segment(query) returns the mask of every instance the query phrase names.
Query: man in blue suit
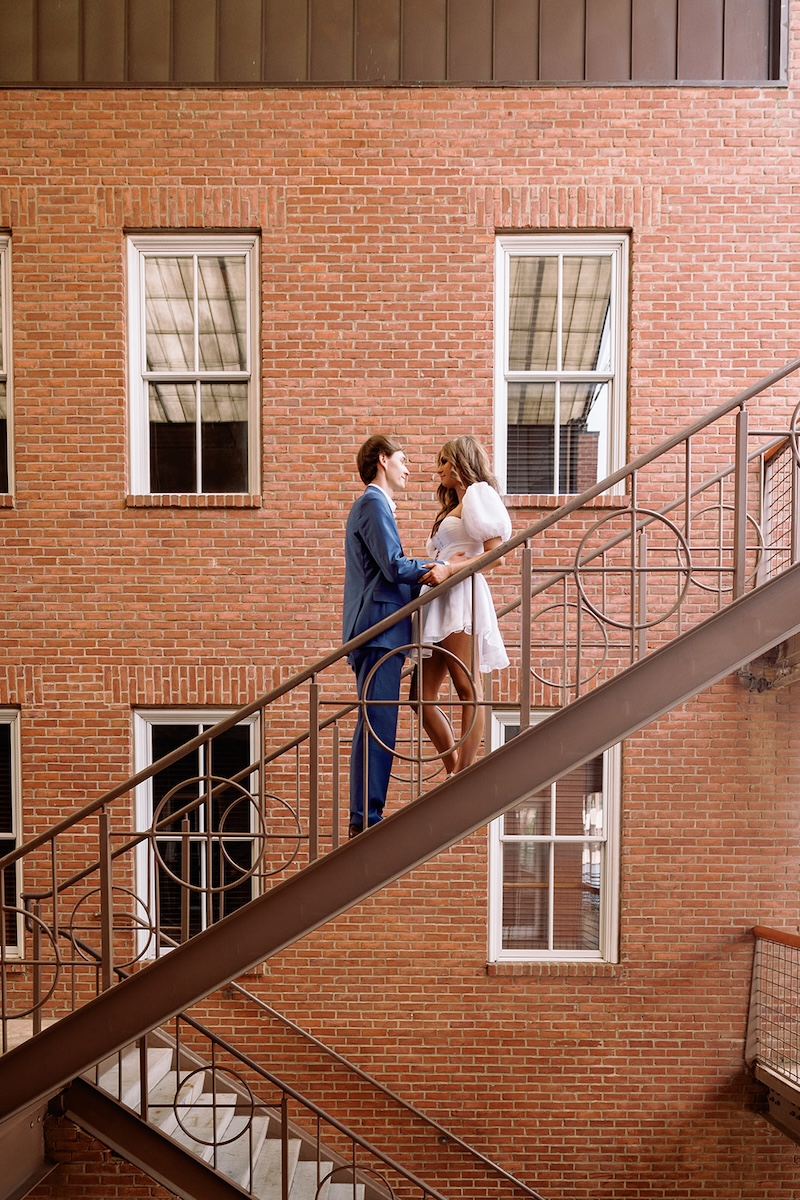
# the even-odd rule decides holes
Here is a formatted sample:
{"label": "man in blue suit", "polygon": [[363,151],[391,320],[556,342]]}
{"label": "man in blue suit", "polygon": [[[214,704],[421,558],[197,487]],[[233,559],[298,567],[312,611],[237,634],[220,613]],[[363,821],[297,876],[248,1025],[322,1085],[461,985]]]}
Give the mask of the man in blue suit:
{"label": "man in blue suit", "polygon": [[[447,563],[410,559],[403,554],[394,514],[396,495],[405,489],[409,473],[404,452],[392,438],[375,434],[362,445],[357,456],[357,467],[366,490],[353,504],[346,526],[343,638],[346,642],[411,602],[422,583],[439,584],[453,572]],[[350,759],[350,838],[364,829],[364,794],[367,798],[367,825],[372,825],[381,820],[388,787],[396,736],[400,680],[404,657],[400,652],[390,655],[377,669],[369,681],[368,700],[393,702],[368,706],[369,724],[381,742],[369,735],[362,706],[359,710]],[[406,617],[348,656],[356,675],[359,698],[364,698],[365,685],[371,670],[390,650],[408,645],[411,640],[411,619]]]}

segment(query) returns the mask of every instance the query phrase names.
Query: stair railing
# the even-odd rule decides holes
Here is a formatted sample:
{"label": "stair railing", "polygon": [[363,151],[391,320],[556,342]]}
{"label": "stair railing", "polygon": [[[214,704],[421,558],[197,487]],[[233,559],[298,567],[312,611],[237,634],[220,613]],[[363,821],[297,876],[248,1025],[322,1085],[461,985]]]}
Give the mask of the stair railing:
{"label": "stair railing", "polygon": [[[17,1023],[29,1022],[34,1031],[112,985],[118,969],[137,970],[283,877],[337,846],[348,821],[342,797],[357,700],[345,656],[393,623],[389,619],[327,655],[0,859],[0,996],[3,1049]],[[800,368],[797,358],[508,540],[438,588],[443,591],[494,563],[492,586],[511,663],[480,706],[486,723],[497,708],[513,711],[524,728],[535,708],[559,709],[798,559],[798,407],[780,429],[749,431],[747,403]],[[420,701],[403,699],[390,806],[415,797],[440,781],[444,769],[423,738]],[[255,716],[260,723],[258,757],[233,773],[220,766],[225,734]],[[729,463],[709,478],[701,473],[712,459]],[[426,606],[430,592],[402,611],[414,615]],[[441,704],[455,724],[458,704],[452,697]],[[418,624],[414,643],[422,672],[425,666]],[[772,439],[751,452],[749,444]]]}
{"label": "stair railing", "polygon": [[753,931],[755,940],[753,969],[748,1019],[745,1058],[750,1069],[765,1068],[773,1075],[792,1086],[795,1096],[800,1095],[800,1022],[797,1015],[800,1010],[800,935],[757,925]]}
{"label": "stair railing", "polygon": [[[203,1157],[215,1169],[224,1171],[223,1160],[234,1141],[248,1160],[239,1185],[250,1195],[256,1195],[253,1184],[258,1149],[254,1119],[264,1112],[270,1112],[279,1128],[282,1168],[280,1172],[281,1196],[287,1200],[292,1182],[287,1168],[289,1139],[298,1135],[314,1152],[318,1169],[317,1188],[329,1181],[354,1185],[372,1182],[384,1200],[394,1200],[400,1195],[426,1200],[447,1200],[441,1193],[293,1087],[184,1012],[158,1031],[158,1039],[169,1038],[176,1057],[166,1077],[171,1087],[160,1090],[156,1109],[172,1108],[180,1132],[191,1136],[194,1115],[204,1106],[210,1110],[204,1130],[188,1148]],[[145,1040],[138,1048],[138,1086],[132,1087],[134,1077],[123,1069],[124,1051],[86,1074],[88,1079],[111,1093],[118,1102],[127,1104],[145,1123],[160,1126],[148,1097],[149,1087],[148,1044],[161,1044]],[[233,1095],[236,1112],[244,1116],[232,1130],[227,1126]],[[203,1076],[202,1099],[194,1098],[192,1084],[197,1076]],[[525,1187],[523,1192],[534,1200],[543,1200],[539,1194]],[[103,1083],[104,1074],[110,1075],[111,1083]]]}
{"label": "stair railing", "polygon": [[375,1077],[336,1051],[239,984],[233,983],[225,991],[242,997],[318,1050],[326,1057],[341,1066],[351,1075],[366,1083],[408,1114],[434,1131],[442,1144],[451,1144],[459,1148],[493,1174],[515,1187],[533,1200],[539,1195],[505,1169],[413,1104],[403,1098]]}

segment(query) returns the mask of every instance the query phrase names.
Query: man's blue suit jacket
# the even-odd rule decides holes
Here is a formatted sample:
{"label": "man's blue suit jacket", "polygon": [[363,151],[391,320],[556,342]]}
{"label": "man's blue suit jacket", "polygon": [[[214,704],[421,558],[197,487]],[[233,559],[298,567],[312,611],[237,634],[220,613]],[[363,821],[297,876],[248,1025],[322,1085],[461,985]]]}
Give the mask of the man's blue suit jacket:
{"label": "man's blue suit jacket", "polygon": [[[368,486],[362,495],[354,502],[347,521],[345,540],[345,573],[343,619],[343,642],[347,641],[403,607],[418,593],[419,580],[426,573],[430,561],[405,558],[388,496],[378,486]],[[389,648],[409,644],[411,639],[411,619],[406,618],[367,644]]]}

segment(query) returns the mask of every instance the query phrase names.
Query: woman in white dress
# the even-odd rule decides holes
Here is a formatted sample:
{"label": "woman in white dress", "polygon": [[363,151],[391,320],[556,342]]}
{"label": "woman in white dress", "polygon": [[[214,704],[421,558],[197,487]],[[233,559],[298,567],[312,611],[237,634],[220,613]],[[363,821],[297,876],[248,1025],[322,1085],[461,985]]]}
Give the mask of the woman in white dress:
{"label": "woman in white dress", "polygon": [[[425,652],[421,671],[422,725],[439,754],[449,774],[463,770],[475,760],[481,739],[483,723],[475,717],[475,702],[483,700],[480,672],[508,667],[509,662],[498,625],[488,584],[481,573],[463,581],[431,601],[422,610],[422,641],[433,649]],[[439,509],[427,546],[428,555],[450,562],[454,573],[509,538],[512,524],[503,504],[485,450],[476,439],[468,435],[449,440],[439,452],[437,463]],[[457,746],[451,724],[436,702],[442,684],[449,674],[461,703],[460,742]],[[465,668],[474,676],[475,688]]]}

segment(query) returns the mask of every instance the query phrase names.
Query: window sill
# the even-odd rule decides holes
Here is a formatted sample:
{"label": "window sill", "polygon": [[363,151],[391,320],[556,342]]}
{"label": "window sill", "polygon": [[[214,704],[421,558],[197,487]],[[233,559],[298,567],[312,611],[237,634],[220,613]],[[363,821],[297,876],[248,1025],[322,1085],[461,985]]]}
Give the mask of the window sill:
{"label": "window sill", "polygon": [[[556,509],[575,499],[575,494],[554,495],[536,494],[505,494],[502,499],[507,508],[544,509]],[[588,508],[629,508],[629,497],[623,494],[604,495],[589,500],[583,507]]]}
{"label": "window sill", "polygon": [[540,976],[591,977],[595,976],[616,977],[624,970],[620,964],[597,960],[532,960],[511,962],[487,962],[486,971],[488,977],[499,977]]}
{"label": "window sill", "polygon": [[159,508],[262,508],[262,496],[258,494],[236,493],[224,494],[162,493],[151,494],[131,494],[126,497],[126,507],[146,508],[150,507]]}

